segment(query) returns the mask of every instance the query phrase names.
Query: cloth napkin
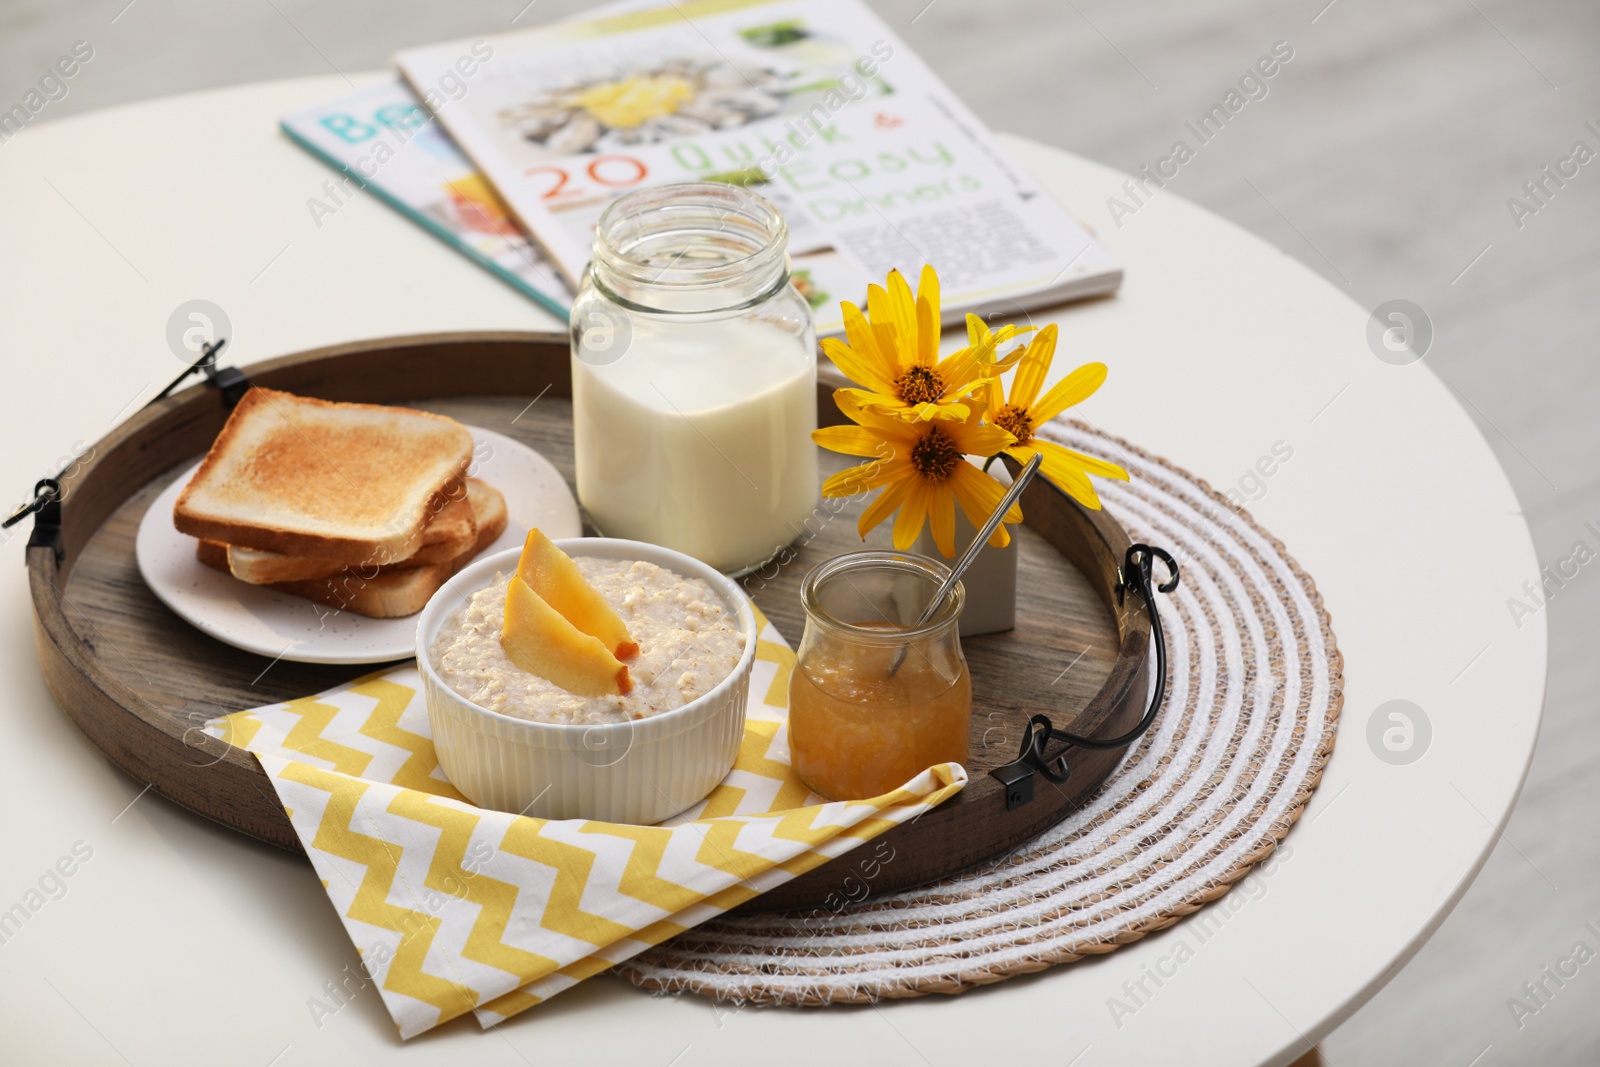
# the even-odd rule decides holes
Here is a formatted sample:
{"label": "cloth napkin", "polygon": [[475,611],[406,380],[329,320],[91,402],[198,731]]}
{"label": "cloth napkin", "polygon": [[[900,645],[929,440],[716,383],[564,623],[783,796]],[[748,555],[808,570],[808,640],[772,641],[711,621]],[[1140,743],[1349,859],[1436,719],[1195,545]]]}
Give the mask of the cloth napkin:
{"label": "cloth napkin", "polygon": [[316,695],[236,713],[207,723],[207,732],[257,755],[402,1038],[409,1038],[471,1010],[486,1029],[684,930],[705,922],[929,810],[964,787],[968,776],[959,764],[935,765],[891,793],[864,801],[829,802],[809,791],[790,766],[786,696],[795,654],[758,611],[759,642],[742,743],[734,768],[704,802],[656,827],[525,817],[475,807],[451,786],[438,765],[416,665],[385,670]]}

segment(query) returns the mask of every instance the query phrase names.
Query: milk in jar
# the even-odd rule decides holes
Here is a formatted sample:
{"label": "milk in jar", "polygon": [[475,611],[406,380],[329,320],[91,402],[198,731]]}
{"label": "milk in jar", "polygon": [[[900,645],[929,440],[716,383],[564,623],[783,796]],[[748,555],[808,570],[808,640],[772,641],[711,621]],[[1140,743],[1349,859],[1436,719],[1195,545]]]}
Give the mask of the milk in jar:
{"label": "milk in jar", "polygon": [[737,187],[699,183],[650,189],[618,199],[597,226],[595,254],[572,311],[573,412],[578,496],[597,529],[606,535],[643,540],[683,551],[731,574],[750,570],[802,535],[817,503],[815,340],[809,306],[789,282],[784,221],[768,201]]}

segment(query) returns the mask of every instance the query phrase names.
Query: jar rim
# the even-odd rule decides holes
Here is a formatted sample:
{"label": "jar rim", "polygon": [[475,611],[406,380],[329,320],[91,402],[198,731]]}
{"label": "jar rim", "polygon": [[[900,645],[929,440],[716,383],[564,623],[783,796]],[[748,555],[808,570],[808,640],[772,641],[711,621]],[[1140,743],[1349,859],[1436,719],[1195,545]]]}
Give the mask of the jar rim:
{"label": "jar rim", "polygon": [[840,619],[824,610],[817,599],[822,583],[855,569],[869,568],[895,570],[916,575],[931,581],[930,596],[950,575],[949,567],[929,557],[903,552],[884,550],[866,550],[833,557],[814,566],[802,582],[801,598],[808,620],[864,643],[894,645],[937,635],[958,623],[965,601],[964,585],[958,580],[933,617],[927,623],[889,630],[859,624]]}
{"label": "jar rim", "polygon": [[[720,289],[740,280],[752,287],[747,299],[767,294],[788,282],[787,223],[773,202],[742,187],[722,182],[685,182],[651,187],[624,194],[606,207],[596,223],[591,271],[610,292],[647,309],[654,306],[648,295],[666,289],[682,294]],[[719,238],[721,257],[685,256],[682,251],[662,263],[661,257],[641,254],[640,249],[675,235]]]}

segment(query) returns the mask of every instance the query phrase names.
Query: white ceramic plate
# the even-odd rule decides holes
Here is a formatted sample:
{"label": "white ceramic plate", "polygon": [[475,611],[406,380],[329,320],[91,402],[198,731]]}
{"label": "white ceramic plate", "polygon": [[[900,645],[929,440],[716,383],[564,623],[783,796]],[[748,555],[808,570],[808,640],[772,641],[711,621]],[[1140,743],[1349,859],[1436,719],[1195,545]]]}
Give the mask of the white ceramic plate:
{"label": "white ceramic plate", "polygon": [[[176,530],[171,515],[178,495],[199,467],[198,462],[158,496],[142,519],[136,540],[136,559],[143,578],[161,601],[192,625],[227,644],[268,657],[303,662],[335,664],[381,663],[414,656],[417,616],[377,620],[347,611],[334,612],[322,605],[266,587],[249,585],[203,564],[196,558],[196,540]],[[469,426],[477,447],[470,473],[500,490],[506,498],[509,516],[506,530],[481,554],[487,555],[521,544],[530,528],[537,526],[554,539],[582,536],[578,506],[560,473],[536,451],[499,433]]]}

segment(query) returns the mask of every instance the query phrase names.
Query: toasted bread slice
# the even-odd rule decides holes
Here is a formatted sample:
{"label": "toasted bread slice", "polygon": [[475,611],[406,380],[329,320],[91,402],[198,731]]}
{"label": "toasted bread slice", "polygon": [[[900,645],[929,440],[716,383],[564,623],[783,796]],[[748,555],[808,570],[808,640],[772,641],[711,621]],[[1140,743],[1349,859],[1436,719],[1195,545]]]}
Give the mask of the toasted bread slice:
{"label": "toasted bread slice", "polygon": [[468,499],[472,509],[477,532],[472,553],[481,552],[504,532],[510,518],[504,495],[494,487],[478,479],[467,479]]}
{"label": "toasted bread slice", "polygon": [[318,581],[275,583],[273,587],[342,610],[347,610],[366,616],[386,618],[407,616],[418,612],[444,583],[498,537],[505,527],[508,518],[503,496],[491,487],[484,486],[491,505],[487,521],[480,527],[474,544],[466,551],[448,561],[417,566],[382,568],[370,579],[350,568],[342,576]]}
{"label": "toasted bread slice", "polygon": [[[409,557],[393,565],[416,565],[450,560],[471,547],[477,535],[477,523],[469,490],[463,490],[442,499],[443,507],[436,511],[418,535],[418,547]],[[276,582],[323,579],[339,574],[347,564],[338,560],[288,555],[235,545],[228,547],[228,568],[234,577],[251,584],[271,584]]]}
{"label": "toasted bread slice", "polygon": [[[503,495],[487,484],[472,479],[469,483],[469,495],[479,520],[475,540],[468,549],[450,560],[414,566],[379,567],[370,575],[354,567],[330,578],[274,583],[271,587],[336,608],[375,618],[401,617],[419,612],[440,586],[503,533],[509,518]],[[228,546],[203,539],[198,542],[197,555],[201,562],[224,571],[228,571]]]}
{"label": "toasted bread slice", "polygon": [[229,572],[228,550],[229,546],[224,543],[207,539],[200,539],[197,543],[197,558],[202,564],[212,567],[225,573]]}
{"label": "toasted bread slice", "polygon": [[[455,559],[468,550],[475,554],[494,541],[506,527],[509,517],[505,498],[501,492],[480,479],[468,478],[465,483],[466,491],[464,499],[471,517],[470,532],[445,540],[423,544],[413,556],[402,565],[442,562]],[[485,540],[482,535],[487,526],[491,531]]]}
{"label": "toasted bread slice", "polygon": [[[411,615],[421,610],[432,596],[460,567],[447,562],[379,571],[372,579],[349,573],[329,579],[299,582],[276,583],[273,588],[325,605],[333,609],[376,618],[393,618]],[[465,552],[461,566],[473,554]]]}
{"label": "toasted bread slice", "polygon": [[424,528],[414,552],[404,562],[408,564],[443,562],[454,558],[471,548],[476,540],[478,526],[470,493],[470,483],[474,480],[469,478],[463,488],[449,499],[445,507],[438,511]]}
{"label": "toasted bread slice", "polygon": [[204,539],[283,554],[374,566],[405,559],[416,551],[419,534],[453,481],[463,477],[474,450],[470,432],[452,419],[406,408],[328,402],[255,386],[240,400],[193,478],[180,495],[174,509],[174,523],[179,531]]}

